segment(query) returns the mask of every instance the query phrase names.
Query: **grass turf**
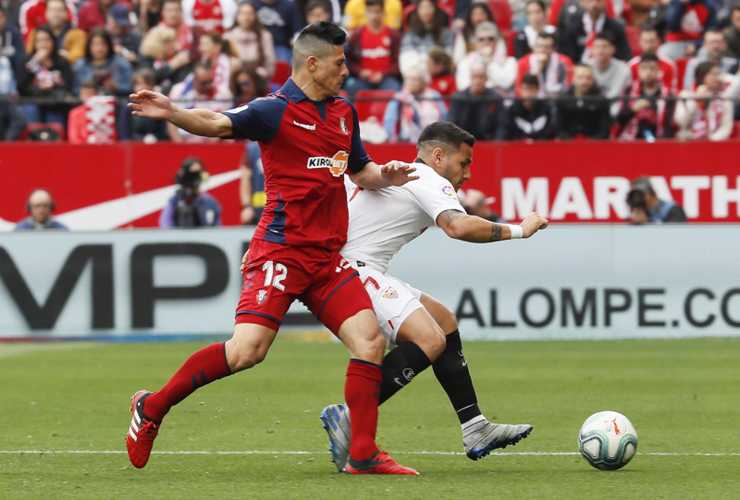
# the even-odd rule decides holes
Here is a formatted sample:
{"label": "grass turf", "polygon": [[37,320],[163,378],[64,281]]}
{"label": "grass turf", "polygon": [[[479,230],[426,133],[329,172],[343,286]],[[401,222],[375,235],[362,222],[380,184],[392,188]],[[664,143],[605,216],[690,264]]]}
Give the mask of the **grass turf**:
{"label": "grass turf", "polygon": [[[124,454],[6,453],[17,450],[125,450],[123,439],[129,421],[128,397],[140,387],[156,388],[200,344],[190,343],[101,345],[68,345],[57,347],[0,346],[0,379],[2,386],[0,465],[0,498],[195,498],[218,497],[261,498],[430,498],[628,498],[738,498],[740,492],[740,434],[738,430],[740,341],[715,339],[661,341],[468,343],[466,350],[483,411],[490,417],[505,422],[532,422],[536,431],[519,445],[475,463],[460,455],[422,455],[418,451],[462,451],[459,426],[447,399],[430,370],[382,407],[378,441],[400,461],[422,471],[419,478],[353,477],[337,474],[325,453],[325,435],[317,419],[322,406],[341,398],[346,358],[342,347],[333,343],[310,343],[279,339],[265,364],[201,389],[170,412],[154,451],[306,451],[310,454],[154,455],[144,470],[133,470]],[[576,452],[576,433],[585,417],[602,408],[624,412],[634,423],[640,438],[637,456],[623,471],[598,472],[576,455],[528,455],[521,452]],[[676,453],[710,452],[720,456],[653,455],[657,452]]]}

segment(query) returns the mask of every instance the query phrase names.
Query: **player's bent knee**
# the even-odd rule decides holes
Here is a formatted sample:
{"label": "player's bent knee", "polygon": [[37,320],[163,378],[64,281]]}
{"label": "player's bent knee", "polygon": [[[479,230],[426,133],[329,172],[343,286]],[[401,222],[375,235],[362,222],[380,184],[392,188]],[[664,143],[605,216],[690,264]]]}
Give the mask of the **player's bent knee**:
{"label": "player's bent knee", "polygon": [[276,331],[257,325],[237,325],[233,336],[230,340],[226,342],[226,356],[227,362],[232,371],[235,372],[250,368],[262,362],[265,358],[274,339]]}
{"label": "player's bent knee", "polygon": [[362,338],[358,343],[357,341],[353,354],[353,356],[367,361],[378,362],[382,359],[386,344],[386,342],[382,334],[379,329],[376,329],[375,334],[371,334]]}

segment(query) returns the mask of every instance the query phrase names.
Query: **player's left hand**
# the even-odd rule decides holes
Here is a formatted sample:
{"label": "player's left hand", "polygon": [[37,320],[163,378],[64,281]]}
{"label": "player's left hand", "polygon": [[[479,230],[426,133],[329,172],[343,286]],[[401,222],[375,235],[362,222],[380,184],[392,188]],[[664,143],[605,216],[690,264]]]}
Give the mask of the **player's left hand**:
{"label": "player's left hand", "polygon": [[395,160],[392,161],[380,166],[381,175],[391,186],[401,186],[420,177],[412,174],[416,171],[416,168],[409,164]]}
{"label": "player's left hand", "polygon": [[549,224],[548,220],[537,213],[532,213],[525,217],[522,222],[521,226],[523,230],[523,237],[528,238],[534,234],[539,230],[545,229]]}

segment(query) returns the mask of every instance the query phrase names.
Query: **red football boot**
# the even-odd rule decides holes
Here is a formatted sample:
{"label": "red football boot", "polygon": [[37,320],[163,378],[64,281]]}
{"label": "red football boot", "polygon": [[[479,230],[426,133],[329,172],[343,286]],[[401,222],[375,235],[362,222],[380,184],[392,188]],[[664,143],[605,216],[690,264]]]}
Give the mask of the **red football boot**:
{"label": "red football boot", "polygon": [[344,472],[351,474],[372,474],[395,475],[411,475],[416,476],[420,473],[411,468],[403,466],[397,463],[390,455],[382,451],[380,451],[370,459],[358,463],[350,458],[349,463],[344,467]]}
{"label": "red football boot", "polygon": [[144,415],[144,401],[152,393],[145,390],[140,390],[133,395],[131,399],[131,409],[132,417],[129,429],[126,438],[126,444],[130,461],[133,466],[137,468],[142,468],[147,464],[153,446],[153,442],[157,435],[160,424],[150,419]]}

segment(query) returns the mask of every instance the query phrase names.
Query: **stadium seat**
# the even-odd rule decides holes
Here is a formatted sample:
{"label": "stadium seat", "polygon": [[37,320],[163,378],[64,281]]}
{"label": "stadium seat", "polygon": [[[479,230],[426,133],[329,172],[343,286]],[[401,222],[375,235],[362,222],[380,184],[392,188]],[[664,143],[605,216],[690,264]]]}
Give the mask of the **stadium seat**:
{"label": "stadium seat", "polygon": [[355,106],[358,113],[358,118],[360,122],[364,121],[371,117],[376,117],[382,124],[384,113],[389,101],[394,95],[395,91],[385,90],[361,90],[356,93],[355,100]]}
{"label": "stadium seat", "polygon": [[285,61],[277,60],[275,67],[275,72],[272,78],[271,82],[280,86],[284,84],[291,75],[291,68],[289,63]]}
{"label": "stadium seat", "polygon": [[64,141],[65,137],[65,129],[61,124],[57,123],[32,122],[28,124],[21,134],[19,139],[23,141],[54,142]]}

